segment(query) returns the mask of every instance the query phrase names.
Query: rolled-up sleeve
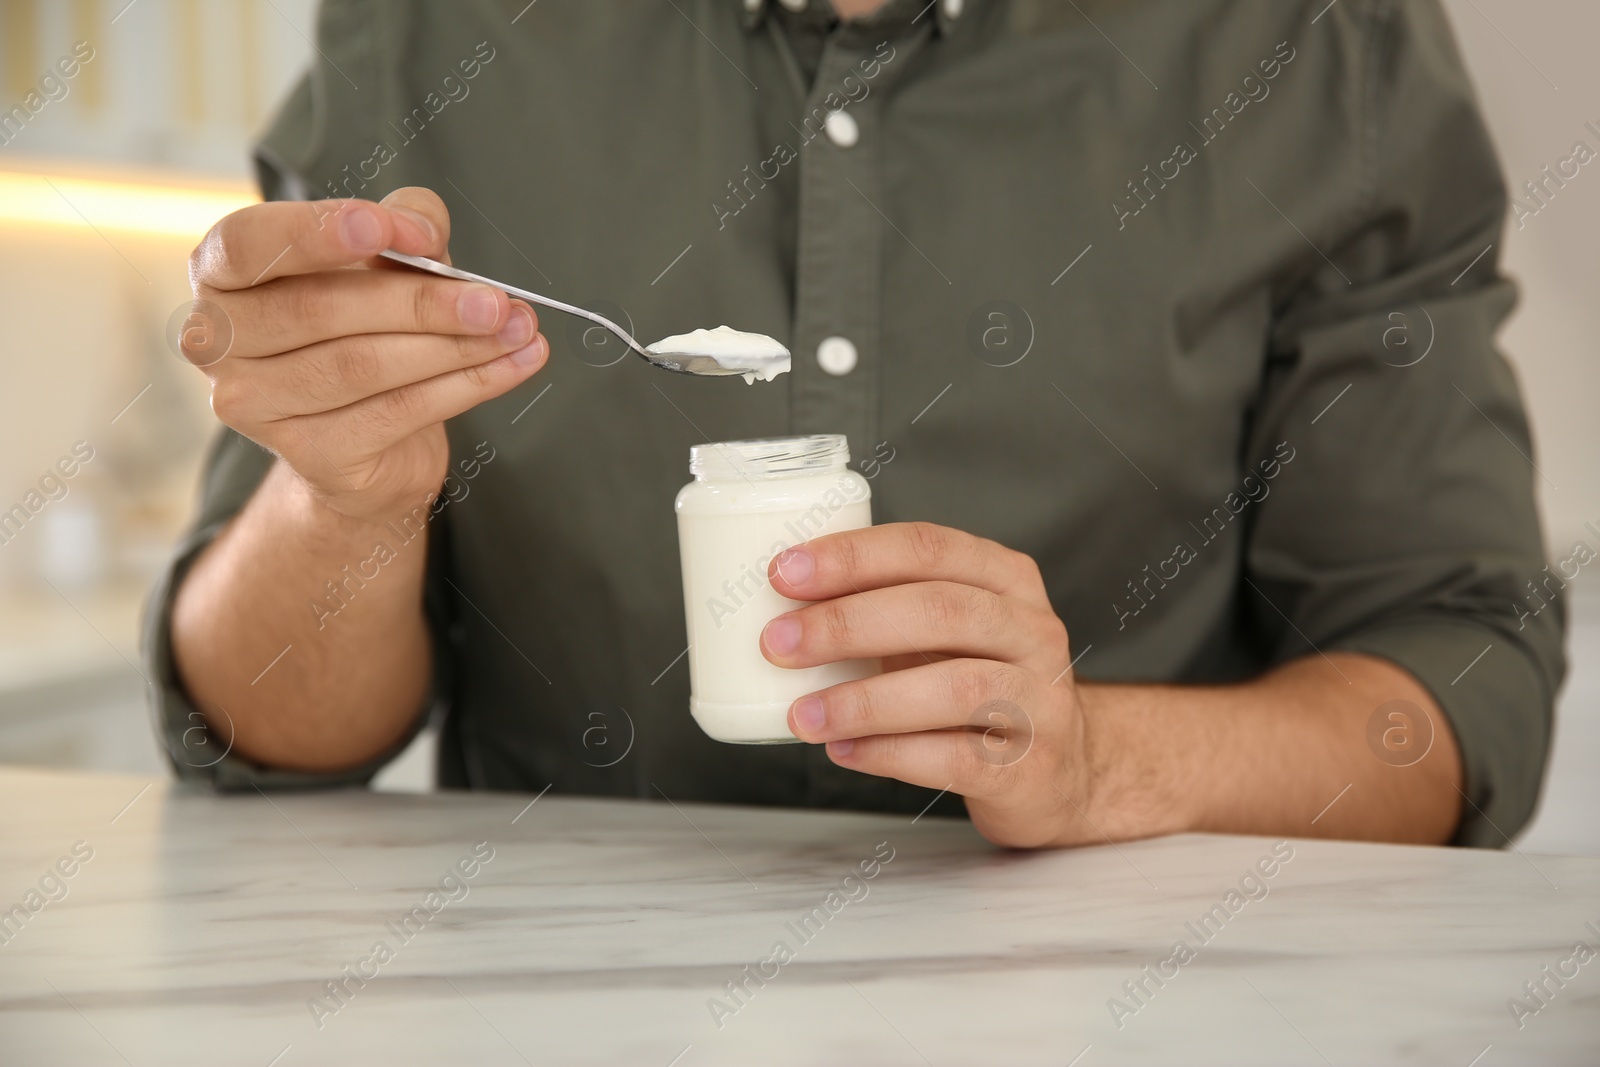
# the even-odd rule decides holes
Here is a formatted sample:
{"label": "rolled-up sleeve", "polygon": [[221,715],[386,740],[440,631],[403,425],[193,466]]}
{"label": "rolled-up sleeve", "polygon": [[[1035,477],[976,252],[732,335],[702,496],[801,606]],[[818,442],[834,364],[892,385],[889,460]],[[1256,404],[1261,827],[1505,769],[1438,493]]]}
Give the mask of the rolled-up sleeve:
{"label": "rolled-up sleeve", "polygon": [[1282,295],[1266,388],[1252,434],[1259,455],[1285,442],[1295,455],[1259,511],[1246,556],[1252,614],[1279,639],[1282,655],[1349,650],[1389,659],[1419,679],[1440,705],[1462,749],[1466,784],[1456,844],[1501,847],[1528,821],[1537,800],[1550,738],[1553,703],[1565,670],[1561,600],[1544,607],[1528,590],[1549,577],[1533,493],[1540,474],[1514,372],[1493,346],[1493,333],[1515,304],[1515,290],[1496,268],[1507,199],[1498,167],[1443,14],[1435,3],[1379,5],[1360,141],[1368,180],[1356,191],[1348,222],[1312,260],[1296,289]]}

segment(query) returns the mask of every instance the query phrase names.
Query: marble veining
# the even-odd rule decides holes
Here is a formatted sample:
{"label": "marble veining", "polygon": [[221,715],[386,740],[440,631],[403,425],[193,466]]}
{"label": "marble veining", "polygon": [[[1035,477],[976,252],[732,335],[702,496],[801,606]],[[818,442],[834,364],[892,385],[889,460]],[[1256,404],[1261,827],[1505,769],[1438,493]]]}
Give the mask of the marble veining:
{"label": "marble veining", "polygon": [[1518,1026],[1507,1000],[1539,1005],[1523,988],[1583,941],[1600,950],[1600,859],[1198,835],[1038,855],[997,851],[961,821],[602,800],[496,794],[384,795],[363,792],[215,797],[145,778],[0,769],[0,907],[25,906],[0,935],[0,1062],[34,1064],[638,1064],[680,1067],[717,1064],[1453,1064],[1600,1063],[1600,959],[1586,963]]}

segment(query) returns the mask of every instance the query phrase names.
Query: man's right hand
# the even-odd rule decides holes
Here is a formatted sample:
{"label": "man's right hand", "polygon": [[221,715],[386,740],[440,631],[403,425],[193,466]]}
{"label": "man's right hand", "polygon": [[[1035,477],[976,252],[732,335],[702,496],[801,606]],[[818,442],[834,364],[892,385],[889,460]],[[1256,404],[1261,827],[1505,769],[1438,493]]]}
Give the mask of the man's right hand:
{"label": "man's right hand", "polygon": [[234,212],[215,225],[190,257],[190,276],[199,314],[213,320],[208,331],[184,330],[181,351],[211,379],[213,411],[221,421],[277,455],[324,505],[352,519],[377,522],[439,490],[449,469],[448,443],[442,422],[523,383],[547,361],[548,348],[531,307],[489,286],[429,276],[374,257],[387,248],[448,261],[449,217],[442,200],[426,188],[399,189],[379,203],[358,200],[263,203]]}

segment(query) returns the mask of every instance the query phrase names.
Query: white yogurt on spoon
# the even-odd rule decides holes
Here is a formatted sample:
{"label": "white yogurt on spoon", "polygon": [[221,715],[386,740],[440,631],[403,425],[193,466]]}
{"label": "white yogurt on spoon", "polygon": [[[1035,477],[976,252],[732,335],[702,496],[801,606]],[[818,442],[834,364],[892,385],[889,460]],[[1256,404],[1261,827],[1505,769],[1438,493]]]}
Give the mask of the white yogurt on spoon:
{"label": "white yogurt on spoon", "polygon": [[790,351],[776,340],[766,335],[738,331],[724,325],[713,330],[699,329],[686,334],[669,336],[646,347],[649,352],[659,355],[692,355],[705,356],[729,371],[742,374],[748,384],[759,378],[766,382],[791,369]]}

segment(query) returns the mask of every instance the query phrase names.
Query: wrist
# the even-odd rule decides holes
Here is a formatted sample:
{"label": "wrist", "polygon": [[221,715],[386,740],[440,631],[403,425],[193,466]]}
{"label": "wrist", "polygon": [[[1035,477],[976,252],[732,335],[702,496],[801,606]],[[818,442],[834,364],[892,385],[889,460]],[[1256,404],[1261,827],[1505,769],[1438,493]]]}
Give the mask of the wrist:
{"label": "wrist", "polygon": [[1179,725],[1161,721],[1145,690],[1131,686],[1089,683],[1078,686],[1077,703],[1082,735],[1082,820],[1089,826],[1083,842],[1128,840],[1194,830],[1202,821],[1197,807],[1204,794],[1185,780],[1184,761],[1173,756],[1189,746]]}
{"label": "wrist", "polygon": [[310,484],[280,458],[274,465],[263,488],[283,508],[311,544],[366,545],[397,528],[411,534],[426,532],[437,490],[417,490],[382,500],[369,496],[331,494]]}

